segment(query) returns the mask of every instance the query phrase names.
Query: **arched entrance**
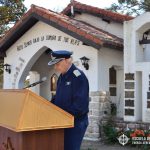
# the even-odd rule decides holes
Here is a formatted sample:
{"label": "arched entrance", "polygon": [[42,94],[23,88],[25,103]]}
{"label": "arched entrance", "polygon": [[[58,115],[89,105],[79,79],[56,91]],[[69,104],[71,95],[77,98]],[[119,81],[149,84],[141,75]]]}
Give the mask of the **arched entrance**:
{"label": "arched entrance", "polygon": [[31,90],[33,90],[33,91],[46,99],[50,100],[51,98],[50,85],[50,80],[49,80],[52,74],[54,74],[54,72],[53,67],[47,65],[50,59],[50,49],[48,47],[44,46],[38,50],[31,58],[28,62],[23,71],[21,75],[17,86],[18,86],[19,89],[22,89],[24,86],[24,81],[25,81],[27,76],[32,76],[31,78],[29,77],[29,80],[30,84],[31,84],[42,79],[44,77],[48,78],[47,79],[46,81],[40,84],[36,85],[36,87],[32,87]]}

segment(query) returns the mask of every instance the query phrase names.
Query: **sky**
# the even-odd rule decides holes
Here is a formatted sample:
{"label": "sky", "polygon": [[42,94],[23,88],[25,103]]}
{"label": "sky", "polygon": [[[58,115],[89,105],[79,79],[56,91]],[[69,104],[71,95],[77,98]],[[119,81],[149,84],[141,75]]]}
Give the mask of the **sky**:
{"label": "sky", "polygon": [[[35,4],[35,5],[43,7],[49,9],[56,11],[60,11],[64,9],[70,2],[70,0],[25,0],[24,3],[28,10],[30,8],[31,4]],[[101,8],[105,8],[110,6],[113,3],[117,3],[117,0],[75,0],[84,4],[85,4]]]}

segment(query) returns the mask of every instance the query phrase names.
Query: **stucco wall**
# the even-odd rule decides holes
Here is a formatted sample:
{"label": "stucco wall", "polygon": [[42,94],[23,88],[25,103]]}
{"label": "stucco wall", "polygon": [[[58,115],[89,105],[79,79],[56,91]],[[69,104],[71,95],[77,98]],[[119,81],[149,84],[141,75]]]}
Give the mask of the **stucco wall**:
{"label": "stucco wall", "polygon": [[123,102],[123,92],[124,86],[123,81],[124,77],[123,70],[123,52],[114,50],[113,49],[103,48],[101,49],[100,50],[98,54],[99,55],[98,66],[98,91],[109,91],[109,67],[110,69],[113,65],[116,70],[117,76],[116,82],[116,87],[117,91],[116,92],[116,96],[110,96],[110,100],[114,103],[116,104],[117,108],[117,116],[122,118],[123,114],[123,110],[122,108],[124,107]]}
{"label": "stucco wall", "polygon": [[80,14],[76,14],[75,17],[77,19],[85,22],[94,26],[103,30],[107,32],[115,35],[121,38],[123,38],[123,24],[114,22],[112,21],[109,23],[108,23],[105,21],[104,21],[99,17],[94,16],[86,13],[82,13],[80,16]]}
{"label": "stucco wall", "polygon": [[[134,104],[135,105],[128,107],[126,105],[125,109],[129,111],[129,110],[133,112],[125,114],[124,119],[127,121],[139,121],[150,122],[149,115],[150,113],[150,109],[148,108],[149,96],[149,87],[150,61],[150,56],[149,45],[141,44],[140,46],[139,41],[142,40],[143,34],[146,31],[150,29],[150,19],[150,13],[148,12],[141,15],[130,21],[126,21],[124,24],[124,66],[125,78],[125,82],[134,83],[134,88],[130,89],[125,89],[126,94],[125,98],[125,101],[129,99],[129,95],[126,95],[128,94],[132,91],[133,93],[131,100],[133,100]],[[129,80],[126,79],[126,78],[128,74],[132,74],[134,78]]]}
{"label": "stucco wall", "polygon": [[[5,72],[4,83],[4,88],[22,88],[23,86],[22,82],[26,79],[25,78],[32,67],[36,61],[43,53],[46,49],[47,48],[49,48],[53,50],[68,50],[73,51],[74,55],[73,56],[73,61],[75,61],[78,65],[78,67],[82,69],[88,77],[90,85],[90,91],[97,91],[98,87],[97,81],[98,79],[98,75],[97,71],[98,61],[97,50],[89,46],[82,45],[82,42],[77,40],[70,36],[48,25],[41,22],[39,22],[36,24],[29,30],[13,45],[7,50],[7,56],[5,59],[5,63],[7,63],[11,64],[11,68],[12,70],[11,74],[9,74]],[[82,57],[85,56],[89,58],[90,59],[89,64],[89,70],[85,70],[84,68],[81,64],[80,57]],[[52,39],[46,39],[48,35],[56,36],[56,39],[50,38]],[[33,43],[33,39],[37,38],[35,39],[39,38],[39,41]],[[29,45],[26,47],[24,47],[24,43],[28,42],[29,40]],[[61,41],[59,38],[61,35]],[[32,42],[31,46],[30,42]],[[44,36],[44,41],[43,39]],[[17,49],[18,46],[18,51]],[[15,57],[15,62],[14,60]]]}
{"label": "stucco wall", "polygon": [[123,70],[123,52],[114,50],[113,49],[103,48],[99,51],[98,56],[99,54],[98,66],[99,70],[98,74],[99,78],[98,83],[98,87],[100,91],[109,91],[109,68],[112,68],[110,67],[115,66],[122,67]]}

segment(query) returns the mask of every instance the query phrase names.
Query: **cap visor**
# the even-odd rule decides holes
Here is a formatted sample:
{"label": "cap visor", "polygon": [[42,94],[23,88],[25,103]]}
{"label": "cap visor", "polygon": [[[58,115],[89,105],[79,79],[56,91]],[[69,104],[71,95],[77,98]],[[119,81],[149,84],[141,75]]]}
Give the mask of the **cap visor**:
{"label": "cap visor", "polygon": [[51,60],[48,64],[50,66],[55,64],[59,62],[65,58],[61,58],[59,59],[55,59]]}

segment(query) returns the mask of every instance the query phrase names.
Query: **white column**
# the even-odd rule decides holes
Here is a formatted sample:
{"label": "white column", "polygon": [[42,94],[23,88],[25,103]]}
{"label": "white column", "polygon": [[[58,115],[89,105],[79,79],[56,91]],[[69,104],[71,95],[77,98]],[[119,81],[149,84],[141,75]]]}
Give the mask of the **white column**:
{"label": "white column", "polygon": [[147,103],[148,97],[147,96],[147,92],[149,92],[149,73],[146,69],[143,71],[143,75],[142,82],[143,80],[142,85],[143,90],[142,97],[142,121],[145,122],[150,122],[150,109],[147,109]]}
{"label": "white column", "polygon": [[[29,80],[30,84],[31,84],[40,80],[40,74],[38,72],[34,71],[30,71],[29,73],[30,79]],[[35,86],[30,88],[30,90],[34,92],[39,95],[40,93],[40,84],[38,84]]]}

